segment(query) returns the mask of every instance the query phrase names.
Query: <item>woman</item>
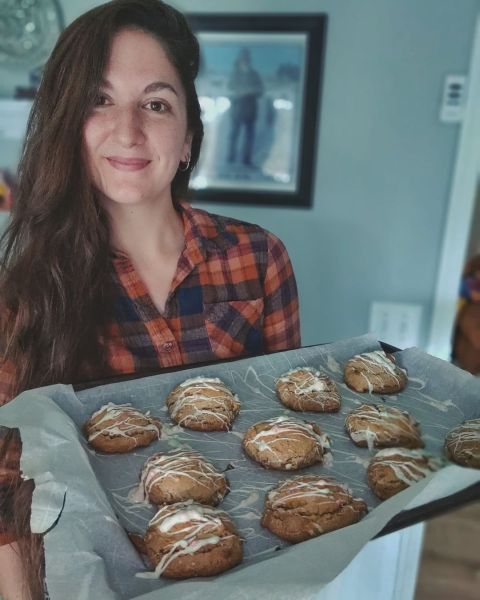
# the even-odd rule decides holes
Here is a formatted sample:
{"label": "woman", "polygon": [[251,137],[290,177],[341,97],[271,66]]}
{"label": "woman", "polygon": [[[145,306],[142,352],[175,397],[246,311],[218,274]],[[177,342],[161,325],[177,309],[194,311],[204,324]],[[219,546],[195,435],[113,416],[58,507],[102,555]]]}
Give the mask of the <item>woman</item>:
{"label": "woman", "polygon": [[[1,404],[22,391],[50,383],[79,381],[122,373],[147,372],[158,368],[298,347],[300,343],[297,294],[293,271],[283,243],[260,227],[196,210],[184,202],[191,170],[198,160],[203,131],[194,83],[198,68],[198,44],[182,15],[158,0],[116,0],[83,14],[63,32],[48,62],[29,120],[26,143],[19,171],[19,184],[10,226],[5,237],[0,293],[4,306],[2,327],[4,359],[0,374]],[[29,550],[29,583],[34,597],[41,596],[40,540],[20,535],[23,557]],[[17,538],[28,519],[27,503],[14,500]],[[0,547],[0,580],[6,581],[1,561],[13,560],[14,543],[10,554]],[[18,574],[11,565],[7,568],[10,585],[18,586]],[[19,492],[28,496],[24,485]]]}

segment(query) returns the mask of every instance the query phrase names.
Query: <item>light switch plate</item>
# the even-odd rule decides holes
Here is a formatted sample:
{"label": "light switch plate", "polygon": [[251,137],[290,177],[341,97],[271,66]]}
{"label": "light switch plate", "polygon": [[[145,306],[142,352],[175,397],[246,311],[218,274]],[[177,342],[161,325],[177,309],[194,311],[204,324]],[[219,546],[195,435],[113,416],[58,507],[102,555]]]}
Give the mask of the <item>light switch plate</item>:
{"label": "light switch plate", "polygon": [[467,89],[467,77],[464,75],[447,75],[445,79],[440,114],[440,121],[447,123],[452,123],[461,122],[463,118],[465,108]]}

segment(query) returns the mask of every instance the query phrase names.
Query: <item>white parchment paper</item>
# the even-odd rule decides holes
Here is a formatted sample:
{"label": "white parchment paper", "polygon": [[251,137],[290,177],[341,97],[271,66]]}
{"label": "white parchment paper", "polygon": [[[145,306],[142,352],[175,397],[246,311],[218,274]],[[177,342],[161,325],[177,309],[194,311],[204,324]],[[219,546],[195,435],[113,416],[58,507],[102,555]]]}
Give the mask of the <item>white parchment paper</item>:
{"label": "white parchment paper", "polygon": [[[343,384],[343,365],[355,353],[378,349],[379,343],[370,335],[330,344],[98,387],[75,394],[70,386],[54,386],[26,392],[0,409],[0,425],[20,427],[23,445],[21,470],[36,481],[32,510],[32,530],[45,534],[47,588],[52,600],[78,599],[101,600],[136,598],[169,600],[175,598],[192,599],[218,597],[237,599],[256,598],[306,599],[318,592],[320,586],[332,580],[367,542],[379,532],[391,518],[404,509],[418,506],[451,494],[480,481],[480,471],[450,464],[382,504],[369,490],[366,480],[366,466],[374,452],[354,446],[343,429],[345,414],[363,402],[384,403],[410,412],[420,423],[427,451],[442,457],[446,431],[465,420],[480,417],[480,380],[415,348],[396,353],[398,363],[409,371],[409,386],[397,397],[354,393]],[[150,570],[128,540],[125,530],[143,533],[155,507],[130,501],[127,496],[137,486],[142,465],[150,454],[184,446],[194,448],[228,473],[231,490],[220,506],[231,515],[245,541],[243,565],[218,577],[183,581],[142,579],[137,574]],[[266,491],[277,482],[296,473],[267,471],[244,455],[240,445],[244,432],[254,422],[286,413],[315,422],[332,438],[332,466],[313,466],[307,472],[330,475],[345,483],[368,504],[370,512],[360,523],[297,545],[289,545],[260,527],[259,521]],[[171,423],[163,400],[172,388],[186,378],[201,375],[220,377],[239,397],[243,406],[231,432],[205,433],[185,430]],[[124,456],[95,453],[84,441],[80,428],[93,412],[107,402],[131,404],[160,418],[165,423],[160,441]],[[303,365],[319,368],[335,380],[342,397],[342,409],[337,414],[294,413],[277,401],[273,381],[290,368]]]}

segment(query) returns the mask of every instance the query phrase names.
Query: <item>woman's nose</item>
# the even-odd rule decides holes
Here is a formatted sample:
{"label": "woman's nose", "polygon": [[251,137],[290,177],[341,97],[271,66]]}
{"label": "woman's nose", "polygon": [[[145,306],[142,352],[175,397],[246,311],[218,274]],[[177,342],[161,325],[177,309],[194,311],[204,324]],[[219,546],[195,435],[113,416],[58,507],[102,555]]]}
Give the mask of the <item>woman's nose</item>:
{"label": "woman's nose", "polygon": [[141,116],[138,112],[136,108],[122,108],[117,110],[114,116],[113,133],[115,140],[121,145],[125,147],[131,147],[142,143],[145,138]]}

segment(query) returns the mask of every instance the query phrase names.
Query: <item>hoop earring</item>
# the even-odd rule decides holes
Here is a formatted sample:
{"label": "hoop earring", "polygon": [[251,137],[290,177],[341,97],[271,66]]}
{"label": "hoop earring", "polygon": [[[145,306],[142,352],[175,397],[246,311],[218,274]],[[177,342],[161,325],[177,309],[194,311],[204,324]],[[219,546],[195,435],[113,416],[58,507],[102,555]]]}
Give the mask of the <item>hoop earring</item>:
{"label": "hoop earring", "polygon": [[191,158],[190,155],[187,155],[187,160],[185,161],[181,161],[178,168],[178,171],[183,172],[185,172],[189,170]]}

